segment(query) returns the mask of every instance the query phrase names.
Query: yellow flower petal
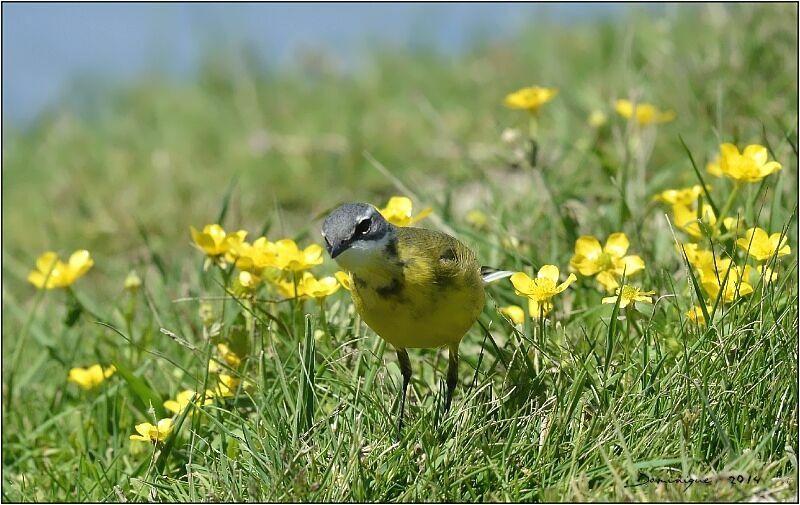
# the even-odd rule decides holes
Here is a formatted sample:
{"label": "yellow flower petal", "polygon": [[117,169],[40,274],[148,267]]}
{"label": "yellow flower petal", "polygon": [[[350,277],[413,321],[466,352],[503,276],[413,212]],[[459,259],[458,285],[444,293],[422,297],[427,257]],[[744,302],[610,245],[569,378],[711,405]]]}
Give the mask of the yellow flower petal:
{"label": "yellow flower petal", "polygon": [[90,390],[95,388],[114,373],[115,369],[113,366],[104,369],[99,363],[85,368],[78,367],[70,369],[68,373],[68,381],[76,384],[85,390]]}
{"label": "yellow flower petal", "polygon": [[317,244],[312,244],[305,248],[303,252],[304,260],[307,265],[314,265],[321,264],[323,260],[322,253],[323,255],[323,250],[321,246]]}
{"label": "yellow flower petal", "polygon": [[598,257],[602,253],[602,248],[599,241],[595,237],[589,236],[582,236],[577,239],[575,246],[575,253],[590,258]]}
{"label": "yellow flower petal", "polygon": [[718,158],[706,164],[706,169],[709,174],[719,177],[721,177],[724,175],[720,167]]}
{"label": "yellow flower petal", "polygon": [[158,420],[157,424],[157,428],[159,435],[163,435],[164,439],[172,431],[173,425],[173,421],[169,418]]}
{"label": "yellow flower petal", "polygon": [[135,429],[141,436],[148,437],[144,439],[146,440],[150,438],[147,435],[149,435],[150,431],[153,427],[153,425],[148,422],[144,422],[146,423],[142,423],[135,425]]}
{"label": "yellow flower petal", "polygon": [[90,256],[89,250],[78,250],[71,255],[68,261],[69,268],[74,271],[76,276],[85,273],[94,263]]}
{"label": "yellow flower petal", "polygon": [[536,319],[540,319],[540,316],[546,316],[553,310],[553,306],[552,302],[547,301],[539,302],[533,299],[529,299],[529,312],[532,318]]}
{"label": "yellow flower petal", "polygon": [[647,125],[655,123],[660,123],[672,121],[675,117],[674,111],[661,111],[651,104],[643,102],[638,103],[634,106],[629,100],[623,99],[615,101],[615,109],[619,115],[628,119],[634,119],[640,125]]}
{"label": "yellow flower petal", "polygon": [[349,273],[342,271],[337,271],[334,275],[336,279],[341,285],[344,288],[349,291],[352,289],[352,281]]}
{"label": "yellow flower petal", "polygon": [[621,258],[621,265],[616,266],[616,273],[621,276],[621,275],[632,276],[645,269],[645,263],[641,257],[637,255],[629,255]]}
{"label": "yellow flower petal", "polygon": [[40,288],[50,289],[60,287],[66,287],[70,285],[92,267],[94,263],[90,256],[89,252],[85,250],[78,250],[73,253],[66,264],[61,261],[54,252],[50,251],[43,254],[37,259],[36,264],[37,270],[30,272],[27,278],[29,282]]}
{"label": "yellow flower petal", "polygon": [[615,101],[615,109],[618,114],[624,117],[629,119],[633,117],[633,104],[629,100],[625,99],[619,99]]}
{"label": "yellow flower petal", "polygon": [[535,113],[541,106],[550,101],[558,94],[558,89],[554,88],[548,88],[536,86],[523,88],[507,95],[504,100],[504,105],[509,108],[518,109],[523,109],[527,110],[531,113]]}
{"label": "yellow flower petal", "polygon": [[213,239],[208,235],[201,233],[192,226],[190,228],[192,236],[194,243],[200,247],[204,251],[210,251],[214,250],[215,246]]}
{"label": "yellow flower petal", "polygon": [[431,214],[433,210],[430,206],[426,208],[422,209],[417,215],[411,218],[410,224],[415,224],[420,221],[422,220]]}
{"label": "yellow flower petal", "polygon": [[46,277],[41,272],[37,271],[31,271],[27,278],[28,282],[29,282],[38,288],[45,288],[45,281]]}
{"label": "yellow flower petal", "polygon": [[559,274],[559,270],[557,266],[553,265],[545,265],[540,268],[537,274],[537,278],[542,279],[549,279],[554,283],[558,283]]}
{"label": "yellow flower petal", "polygon": [[182,407],[179,402],[178,402],[174,400],[168,400],[164,402],[163,403],[164,408],[176,414],[178,414],[182,411]]}
{"label": "yellow flower petal", "polygon": [[619,307],[624,308],[635,302],[640,302],[652,304],[652,299],[651,297],[656,291],[650,291],[642,292],[640,288],[634,287],[626,284],[619,288],[617,290],[616,296],[604,297],[600,302],[604,304],[615,304],[619,298]]}
{"label": "yellow flower petal", "polygon": [[595,237],[589,236],[582,236],[576,240],[573,256],[570,261],[570,266],[584,276],[591,276],[601,271],[605,267],[597,262],[604,253],[599,241]]}
{"label": "yellow flower petal", "polygon": [[727,143],[720,145],[720,152],[719,169],[726,176],[737,181],[744,182],[756,182],[782,168],[777,161],[768,162],[768,150],[762,146],[754,144],[747,146],[741,154],[735,145]]}
{"label": "yellow flower petal", "polygon": [[394,225],[403,227],[411,225],[425,218],[432,212],[432,208],[425,208],[416,216],[412,216],[413,206],[412,202],[409,198],[402,196],[395,196],[390,198],[387,204],[384,208],[380,208],[379,211],[386,220]]}
{"label": "yellow flower petal", "polygon": [[760,145],[754,145],[747,145],[742,154],[743,156],[752,158],[755,162],[761,165],[767,163],[768,159],[768,152],[766,148]]}
{"label": "yellow flower petal", "polygon": [[568,286],[577,280],[577,278],[574,273],[572,273],[568,276],[567,280],[556,287],[556,292],[559,293],[563,292]]}
{"label": "yellow flower petal", "polygon": [[529,276],[523,272],[516,272],[510,277],[510,281],[516,290],[516,294],[521,295],[529,295],[532,291],[533,280]]}
{"label": "yellow flower petal", "polygon": [[[604,297],[601,299],[601,303],[604,304],[615,304],[617,300],[618,296],[614,295],[615,296]],[[622,307],[622,301],[619,306]]]}
{"label": "yellow flower petal", "polygon": [[655,196],[655,199],[671,204],[677,204],[690,205],[697,201],[698,197],[703,193],[703,187],[699,185],[693,185],[695,186],[679,189],[669,189],[662,192]]}
{"label": "yellow flower petal", "polygon": [[702,310],[701,306],[694,306],[686,314],[688,318],[696,324],[701,325],[705,325],[706,323],[705,317]]}
{"label": "yellow flower petal", "polygon": [[739,151],[737,147],[730,143],[724,143],[720,145],[720,149],[722,157],[730,157],[735,155],[739,155]]}
{"label": "yellow flower petal", "polygon": [[58,257],[56,253],[52,251],[47,251],[38,257],[36,261],[36,267],[39,272],[43,274],[48,274],[52,268],[54,268],[58,261]]}
{"label": "yellow flower petal", "polygon": [[524,310],[520,307],[516,305],[508,305],[510,306],[501,307],[497,310],[502,314],[509,318],[514,324],[518,325],[524,323],[525,315]]}
{"label": "yellow flower petal", "polygon": [[627,236],[623,233],[613,233],[608,238],[604,250],[607,253],[618,258],[623,257],[627,251],[630,245]]}
{"label": "yellow flower petal", "polygon": [[757,227],[746,230],[744,237],[740,238],[736,241],[737,245],[758,261],[765,261],[775,256],[782,256],[790,254],[791,250],[786,243],[787,238],[785,236],[781,240],[781,233],[775,233],[770,235],[763,229]]}
{"label": "yellow flower petal", "polygon": [[618,288],[619,284],[614,275],[609,271],[604,271],[597,274],[596,279],[599,284],[607,291],[612,291]]}

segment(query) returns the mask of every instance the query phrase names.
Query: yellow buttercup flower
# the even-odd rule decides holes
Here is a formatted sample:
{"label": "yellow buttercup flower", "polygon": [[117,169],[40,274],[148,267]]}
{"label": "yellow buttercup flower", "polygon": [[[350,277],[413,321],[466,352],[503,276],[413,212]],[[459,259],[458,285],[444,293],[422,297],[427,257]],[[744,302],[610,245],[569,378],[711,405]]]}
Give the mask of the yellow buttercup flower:
{"label": "yellow buttercup flower", "polygon": [[718,156],[713,160],[708,162],[706,166],[706,171],[710,174],[719,177],[725,176],[720,167],[719,156]]}
{"label": "yellow buttercup flower", "polygon": [[224,397],[222,398],[234,396],[234,392],[240,384],[240,379],[227,374],[218,374],[218,383],[215,391],[215,396]]}
{"label": "yellow buttercup flower", "polygon": [[[733,265],[727,270],[723,270],[716,272],[701,272],[701,283],[704,290],[712,301],[720,298],[725,303],[730,303],[741,297],[745,296],[753,292],[753,286],[746,281],[750,276],[751,266],[746,266],[743,268]],[[725,286],[724,291],[721,287],[724,280]]]}
{"label": "yellow buttercup flower", "polygon": [[[698,217],[698,212],[683,204],[677,203],[672,206],[673,214],[673,220],[676,226],[681,229],[694,238],[702,238],[704,235],[700,225],[701,220]],[[715,226],[717,218],[710,204],[703,204],[702,209],[702,223],[706,225],[707,229],[710,233],[714,234],[716,230]]]}
{"label": "yellow buttercup flower", "polygon": [[352,280],[349,273],[342,271],[337,271],[334,275],[336,279],[340,284],[343,288],[349,291],[352,290]]}
{"label": "yellow buttercup flower", "polygon": [[711,276],[716,277],[718,272],[722,272],[726,271],[730,268],[731,262],[731,258],[722,258],[717,256],[711,251],[702,249],[696,244],[686,243],[688,244],[681,244],[686,253],[688,262],[698,270],[700,278]]}
{"label": "yellow buttercup flower", "polygon": [[219,358],[210,358],[208,364],[208,371],[211,373],[218,373],[225,368],[219,364],[223,361],[230,367],[234,368],[239,366],[241,362],[241,358],[229,348],[227,344],[223,343],[218,343],[216,348]]}
{"label": "yellow buttercup flower", "polygon": [[166,418],[158,421],[156,426],[147,422],[135,425],[135,429],[139,433],[135,435],[130,435],[130,440],[135,441],[153,442],[154,443],[162,442],[167,438],[174,428],[172,418]]}
{"label": "yellow buttercup flower", "polygon": [[634,119],[640,125],[648,125],[658,123],[663,123],[672,121],[675,117],[675,113],[671,110],[665,111],[661,111],[651,104],[642,102],[635,105],[630,101],[626,99],[621,99],[615,101],[615,109],[619,115],[628,119]]}
{"label": "yellow buttercup flower", "polygon": [[526,110],[531,113],[535,113],[544,104],[552,100],[558,93],[558,88],[549,88],[537,86],[533,86],[520,89],[507,95],[504,100],[504,105],[509,108]]}
{"label": "yellow buttercup flower", "polygon": [[27,280],[38,288],[50,289],[64,287],[68,287],[87,272],[95,264],[87,250],[78,250],[71,255],[67,263],[61,261],[55,252],[49,251],[42,254],[36,261],[36,270],[30,272],[28,276]]}
{"label": "yellow buttercup flower", "polygon": [[245,230],[240,230],[232,234],[227,234],[221,226],[217,224],[208,224],[200,232],[191,225],[190,228],[193,240],[196,246],[211,258],[218,258],[228,252],[232,244],[237,244],[243,241],[247,234]]}
{"label": "yellow buttercup flower", "polygon": [[[702,310],[701,306],[693,306],[686,314],[689,320],[699,325],[705,325],[706,323],[705,317]],[[711,308],[707,308],[708,312],[711,313]]]}
{"label": "yellow buttercup flower", "polygon": [[241,358],[237,354],[230,350],[229,346],[224,343],[220,343],[216,345],[217,351],[221,358],[231,367],[238,367],[241,362]]}
{"label": "yellow buttercup flower", "polygon": [[230,243],[230,247],[226,255],[227,260],[235,263],[236,267],[241,270],[253,273],[257,273],[266,268],[276,266],[276,260],[278,252],[275,244],[269,241],[264,237],[260,237],[251,244],[244,241],[234,241]]}
{"label": "yellow buttercup flower", "polygon": [[275,259],[274,266],[282,270],[295,272],[305,270],[323,262],[322,255],[323,251],[322,247],[317,244],[310,245],[301,251],[292,239],[282,239],[274,243]]}
{"label": "yellow buttercup flower", "polygon": [[671,204],[679,204],[689,206],[696,202],[699,196],[703,194],[703,187],[699,185],[693,185],[695,186],[679,189],[672,189],[666,190],[654,196],[654,200],[665,202]]}
{"label": "yellow buttercup flower", "polygon": [[302,295],[297,288],[295,284],[291,279],[289,280],[280,278],[272,281],[272,284],[276,287],[279,294],[283,297],[289,299],[298,298],[302,298]]}
{"label": "yellow buttercup flower", "polygon": [[776,256],[778,257],[787,255],[791,253],[791,249],[787,243],[787,237],[778,232],[769,235],[765,230],[755,227],[747,230],[744,237],[740,238],[736,241],[737,245],[758,261],[764,261]]}
{"label": "yellow buttercup flower", "polygon": [[325,277],[317,279],[309,272],[304,272],[303,276],[298,283],[298,291],[301,295],[311,297],[320,301],[337,291],[340,287],[339,281],[334,277]]}
{"label": "yellow buttercup flower", "polygon": [[652,304],[652,296],[656,291],[641,291],[641,288],[635,287],[626,284],[616,290],[616,296],[605,297],[600,301],[604,304],[615,304],[619,298],[619,308],[625,308],[630,304],[636,302],[640,302]]}
{"label": "yellow buttercup flower", "polygon": [[245,270],[239,272],[237,278],[239,286],[244,290],[251,291],[258,287],[261,281],[261,277],[257,275]]}
{"label": "yellow buttercup flower", "polygon": [[509,305],[502,307],[498,308],[498,311],[512,321],[515,325],[519,325],[524,323],[525,318],[525,314],[523,309],[516,305]]}
{"label": "yellow buttercup flower", "polygon": [[[176,414],[180,414],[188,405],[194,401],[195,404],[199,402],[200,396],[193,390],[184,390],[176,395],[176,400],[168,400],[163,403],[164,408]],[[207,394],[203,405],[208,405],[214,402],[212,397]]]}
{"label": "yellow buttercup flower", "polygon": [[768,152],[766,147],[756,144],[748,145],[741,154],[736,146],[729,143],[722,143],[720,147],[720,155],[718,163],[718,169],[721,174],[739,182],[756,182],[781,169],[781,164],[775,161],[768,161]]}
{"label": "yellow buttercup flower", "polygon": [[630,277],[645,269],[644,261],[637,255],[625,255],[630,245],[626,234],[617,232],[609,236],[603,248],[600,243],[594,236],[582,236],[576,241],[574,254],[570,261],[570,267],[578,271],[583,276],[596,276],[596,280],[607,290],[610,291],[619,287],[617,279],[623,276]]}
{"label": "yellow buttercup flower", "polygon": [[562,292],[571,284],[577,280],[575,274],[570,274],[565,282],[558,284],[558,281],[560,272],[557,266],[551,265],[545,265],[540,268],[535,279],[533,279],[523,272],[517,272],[509,278],[514,287],[516,294],[528,297],[530,301],[536,303],[531,305],[531,315],[537,318],[540,311],[547,315],[552,309],[552,304],[550,300],[556,295]]}
{"label": "yellow buttercup flower", "polygon": [[777,280],[778,274],[773,269],[768,267],[765,265],[757,265],[756,269],[758,273],[765,283],[769,283]]}
{"label": "yellow buttercup flower", "polygon": [[408,197],[396,196],[390,198],[385,207],[378,210],[381,214],[388,222],[400,227],[410,226],[420,221],[432,213],[432,208],[426,208],[421,211],[415,216],[412,215],[413,207],[412,201]]}
{"label": "yellow buttercup flower", "polygon": [[85,390],[89,390],[93,389],[102,383],[106,379],[113,375],[116,370],[113,365],[104,369],[101,365],[96,364],[86,368],[77,367],[70,369],[68,373],[68,381],[76,384]]}

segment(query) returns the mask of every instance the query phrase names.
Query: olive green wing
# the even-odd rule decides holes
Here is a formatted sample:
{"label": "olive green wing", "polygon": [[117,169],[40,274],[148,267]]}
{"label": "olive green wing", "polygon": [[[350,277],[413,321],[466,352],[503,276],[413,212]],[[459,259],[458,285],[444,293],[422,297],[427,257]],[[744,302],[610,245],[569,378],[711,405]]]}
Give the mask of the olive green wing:
{"label": "olive green wing", "polygon": [[398,229],[398,241],[401,258],[409,268],[416,268],[417,274],[428,278],[431,282],[439,284],[445,283],[457,277],[480,278],[480,266],[474,253],[465,245],[453,237],[441,232],[419,228],[404,227]]}

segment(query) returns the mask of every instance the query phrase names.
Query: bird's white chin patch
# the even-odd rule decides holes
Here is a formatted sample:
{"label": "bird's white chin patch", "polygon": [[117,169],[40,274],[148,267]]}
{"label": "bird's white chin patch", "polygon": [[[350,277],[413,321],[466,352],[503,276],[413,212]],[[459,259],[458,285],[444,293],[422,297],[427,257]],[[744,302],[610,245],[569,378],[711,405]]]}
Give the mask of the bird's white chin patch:
{"label": "bird's white chin patch", "polygon": [[367,270],[378,263],[383,261],[383,253],[389,240],[388,234],[379,240],[365,241],[356,241],[351,244],[349,248],[341,253],[334,259],[339,266],[348,271],[356,273],[360,271]]}

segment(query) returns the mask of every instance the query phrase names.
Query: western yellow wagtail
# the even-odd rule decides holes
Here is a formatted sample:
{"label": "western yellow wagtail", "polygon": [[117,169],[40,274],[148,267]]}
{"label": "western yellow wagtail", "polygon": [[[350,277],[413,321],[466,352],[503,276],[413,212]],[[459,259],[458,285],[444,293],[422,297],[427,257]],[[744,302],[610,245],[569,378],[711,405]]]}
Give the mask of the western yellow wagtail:
{"label": "western yellow wagtail", "polygon": [[339,206],[323,222],[322,233],[328,253],[351,277],[353,303],[364,322],[386,341],[395,347],[403,378],[398,428],[401,432],[406,395],[412,372],[407,348],[431,348],[448,346],[449,354],[445,411],[449,409],[458,377],[458,346],[463,337],[481,313],[485,301],[484,284],[509,276],[512,272],[496,271],[483,275],[488,269],[482,269],[473,251],[452,236],[437,231],[411,227],[398,227],[386,221],[375,207],[362,203],[351,203]]}

